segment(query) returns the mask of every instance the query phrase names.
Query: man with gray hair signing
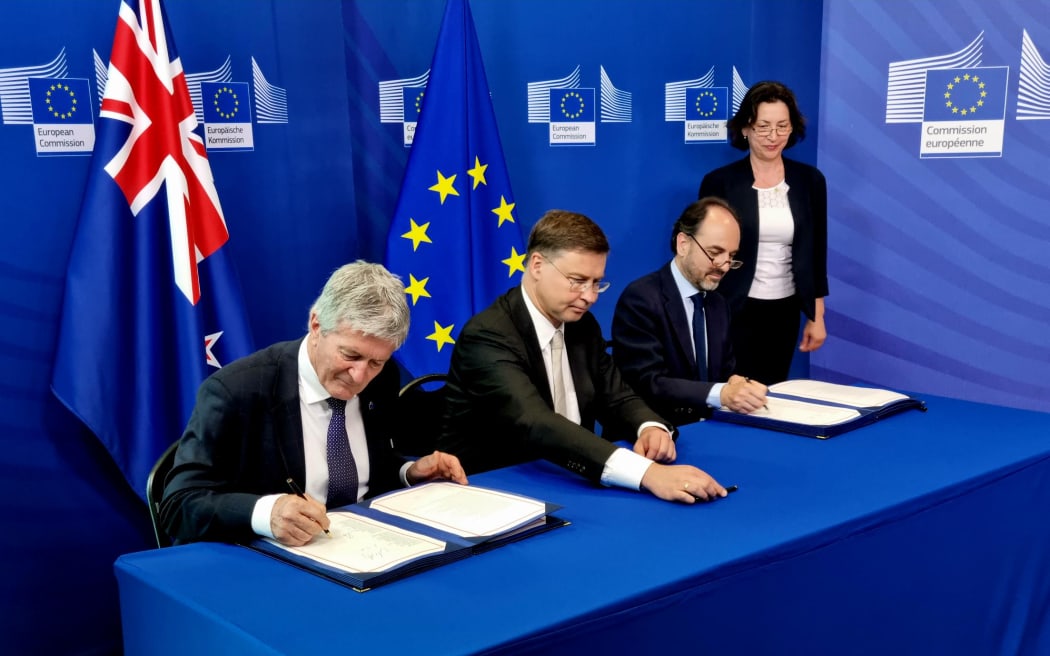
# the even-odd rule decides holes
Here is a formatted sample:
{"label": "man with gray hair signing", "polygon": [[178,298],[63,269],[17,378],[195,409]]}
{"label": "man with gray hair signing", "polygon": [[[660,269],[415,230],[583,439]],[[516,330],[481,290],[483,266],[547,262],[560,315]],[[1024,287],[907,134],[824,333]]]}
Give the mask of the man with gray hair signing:
{"label": "man with gray hair signing", "polygon": [[245,542],[261,535],[295,547],[304,544],[329,526],[326,510],[402,486],[440,478],[466,484],[466,476],[456,457],[439,451],[408,463],[393,451],[390,438],[399,430],[398,394],[400,375],[390,356],[404,342],[410,324],[403,283],[380,265],[359,261],[335,270],[309,313],[308,335],[297,340],[277,343],[223,367],[201,383],[194,411],[182,436],[160,508],[161,526],[178,543],[202,540]]}

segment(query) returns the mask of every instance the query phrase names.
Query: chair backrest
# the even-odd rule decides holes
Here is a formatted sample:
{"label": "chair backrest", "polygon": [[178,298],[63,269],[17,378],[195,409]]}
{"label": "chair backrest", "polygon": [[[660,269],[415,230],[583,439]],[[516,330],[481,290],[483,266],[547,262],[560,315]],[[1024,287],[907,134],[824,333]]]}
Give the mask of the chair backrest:
{"label": "chair backrest", "polygon": [[[448,378],[445,373],[434,373],[419,376],[403,386],[399,393],[401,404],[400,411],[406,419],[404,432],[393,439],[394,449],[403,455],[420,457],[430,454],[435,450],[441,425],[441,419],[444,409],[444,384],[434,388],[433,384],[442,383]],[[433,388],[427,390],[428,383]]]}
{"label": "chair backrest", "polygon": [[159,520],[160,503],[163,497],[166,476],[173,466],[176,451],[179,442],[177,440],[167,448],[154,465],[149,474],[146,486],[146,495],[155,538],[158,548],[171,546],[172,542],[168,535],[160,528]]}

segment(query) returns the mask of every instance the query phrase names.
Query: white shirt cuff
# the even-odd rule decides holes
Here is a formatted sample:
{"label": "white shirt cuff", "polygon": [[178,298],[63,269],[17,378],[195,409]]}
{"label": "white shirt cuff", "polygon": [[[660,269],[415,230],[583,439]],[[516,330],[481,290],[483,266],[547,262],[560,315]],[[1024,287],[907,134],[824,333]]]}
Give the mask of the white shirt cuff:
{"label": "white shirt cuff", "polygon": [[278,498],[283,495],[277,494],[260,497],[254,506],[251,518],[251,524],[253,532],[263,537],[274,538],[271,528],[271,519],[273,508]]}
{"label": "white shirt cuff", "polygon": [[[606,462],[600,479],[602,484],[608,486],[617,486],[636,490],[640,489],[642,478],[653,461],[626,448],[617,448]],[[663,424],[655,424],[663,428]]]}
{"label": "white shirt cuff", "polygon": [[414,461],[409,461],[404,463],[400,469],[399,473],[400,481],[404,487],[409,487],[410,485],[407,478],[407,471]]}
{"label": "white shirt cuff", "polygon": [[721,408],[722,406],[720,396],[722,390],[726,383],[714,383],[712,386],[706,401],[707,405],[713,408]]}
{"label": "white shirt cuff", "polygon": [[636,434],[636,438],[641,436],[642,432],[646,429],[650,427],[656,427],[662,429],[670,435],[673,435],[671,431],[667,427],[665,424],[658,422],[651,421],[647,421],[642,423],[639,427]]}

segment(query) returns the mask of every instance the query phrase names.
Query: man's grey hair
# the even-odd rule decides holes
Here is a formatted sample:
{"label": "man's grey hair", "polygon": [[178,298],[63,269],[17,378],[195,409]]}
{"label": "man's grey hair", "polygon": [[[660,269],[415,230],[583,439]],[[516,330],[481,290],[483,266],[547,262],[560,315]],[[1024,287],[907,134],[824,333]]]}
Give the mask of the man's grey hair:
{"label": "man's grey hair", "polygon": [[408,333],[410,317],[405,295],[404,285],[399,277],[391,273],[381,265],[359,260],[339,268],[331,275],[311,309],[311,313],[316,313],[322,335],[347,326],[358,332],[393,343],[396,349],[404,343]]}

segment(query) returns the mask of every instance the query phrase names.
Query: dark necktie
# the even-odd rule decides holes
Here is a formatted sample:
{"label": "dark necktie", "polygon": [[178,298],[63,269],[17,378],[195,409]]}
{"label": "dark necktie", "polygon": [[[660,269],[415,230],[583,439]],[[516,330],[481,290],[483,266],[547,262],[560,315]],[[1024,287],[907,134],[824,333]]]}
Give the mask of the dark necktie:
{"label": "dark necktie", "polygon": [[356,464],[350,448],[346,427],[345,409],[346,401],[330,397],[327,401],[332,411],[332,415],[327,434],[327,459],[329,478],[327,505],[329,509],[357,502],[358,478]]}
{"label": "dark necktie", "polygon": [[709,380],[706,353],[706,339],[704,305],[705,292],[698,292],[691,297],[694,305],[694,311],[692,321],[692,327],[698,374],[700,380],[705,381]]}

